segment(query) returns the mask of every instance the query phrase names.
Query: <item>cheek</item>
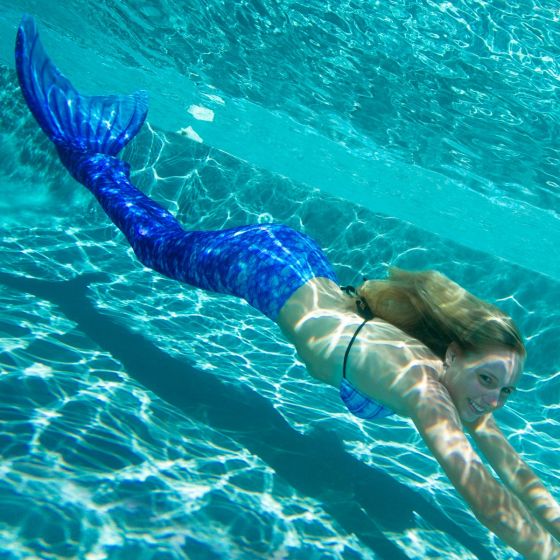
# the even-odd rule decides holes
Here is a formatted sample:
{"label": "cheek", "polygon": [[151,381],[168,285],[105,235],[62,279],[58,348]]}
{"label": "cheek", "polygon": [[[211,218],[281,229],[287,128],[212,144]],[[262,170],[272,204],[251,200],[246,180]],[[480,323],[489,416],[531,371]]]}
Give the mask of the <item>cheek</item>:
{"label": "cheek", "polygon": [[476,375],[468,370],[457,368],[448,379],[446,385],[448,391],[453,400],[457,402],[463,399],[478,395],[482,390],[482,389]]}
{"label": "cheek", "polygon": [[449,392],[454,401],[457,401],[471,393],[472,391],[471,383],[465,382],[467,381],[463,378],[458,377],[448,387]]}
{"label": "cheek", "polygon": [[484,393],[484,389],[476,379],[477,378],[470,378],[464,379],[463,383],[457,387],[459,397],[468,398],[478,398]]}
{"label": "cheek", "polygon": [[477,378],[473,378],[469,384],[469,389],[477,393],[481,393],[485,391],[485,386],[484,388],[480,382],[479,382]]}

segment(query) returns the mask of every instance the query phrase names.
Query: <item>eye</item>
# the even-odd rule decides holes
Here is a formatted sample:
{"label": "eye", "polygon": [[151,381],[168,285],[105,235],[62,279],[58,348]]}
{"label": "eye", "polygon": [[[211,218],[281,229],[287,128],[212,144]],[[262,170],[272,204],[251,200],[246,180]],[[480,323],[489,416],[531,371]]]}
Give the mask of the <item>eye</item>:
{"label": "eye", "polygon": [[478,375],[481,380],[485,385],[489,385],[492,383],[492,379],[489,375],[482,373]]}
{"label": "eye", "polygon": [[506,396],[510,396],[513,392],[514,391],[510,388],[506,388],[508,387],[504,388],[503,388],[501,392]]}

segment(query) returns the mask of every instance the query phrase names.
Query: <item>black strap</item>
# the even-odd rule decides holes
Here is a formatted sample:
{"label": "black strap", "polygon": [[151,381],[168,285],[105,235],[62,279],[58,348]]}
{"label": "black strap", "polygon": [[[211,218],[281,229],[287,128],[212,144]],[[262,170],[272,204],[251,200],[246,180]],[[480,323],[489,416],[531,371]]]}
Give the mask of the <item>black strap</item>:
{"label": "black strap", "polygon": [[368,305],[364,299],[360,297],[356,302],[358,313],[362,316],[367,320],[371,320],[371,319],[375,318],[375,315]]}
{"label": "black strap", "polygon": [[340,286],[341,291],[345,292],[347,295],[354,296],[358,296],[357,291],[355,287],[351,285],[346,285],[348,286]]}
{"label": "black strap", "polygon": [[[354,333],[346,349],[343,362],[343,378],[346,378],[346,368],[348,356],[352,346],[356,338],[361,330],[367,322],[375,317],[375,315],[371,310],[365,300],[359,296],[355,287],[350,285],[346,286],[340,286],[341,290],[350,296],[357,297],[356,304],[358,312],[361,316],[365,317],[362,323],[358,327]],[[368,280],[364,276],[364,281]]]}
{"label": "black strap", "polygon": [[346,366],[349,353],[352,346],[357,336],[366,323],[370,320],[370,318],[366,318],[359,326],[354,333],[348,345],[344,356],[343,365],[343,378],[346,378]]}
{"label": "black strap", "polygon": [[369,307],[367,303],[363,298],[359,296],[355,287],[351,285],[345,286],[340,286],[341,291],[345,292],[346,294],[356,298],[356,304],[357,310],[359,315],[363,316],[367,320],[374,319],[375,315]]}

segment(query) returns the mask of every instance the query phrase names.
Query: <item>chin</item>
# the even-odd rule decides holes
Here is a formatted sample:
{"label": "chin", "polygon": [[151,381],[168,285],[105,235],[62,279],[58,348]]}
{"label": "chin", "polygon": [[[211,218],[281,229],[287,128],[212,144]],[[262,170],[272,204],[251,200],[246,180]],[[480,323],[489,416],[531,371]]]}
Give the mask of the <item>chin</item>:
{"label": "chin", "polygon": [[470,423],[474,422],[477,418],[474,414],[468,412],[460,411],[459,412],[459,416],[462,422]]}
{"label": "chin", "polygon": [[464,415],[461,417],[463,422],[468,423],[473,423],[480,419],[481,417],[481,415],[475,415],[471,413],[471,414]]}

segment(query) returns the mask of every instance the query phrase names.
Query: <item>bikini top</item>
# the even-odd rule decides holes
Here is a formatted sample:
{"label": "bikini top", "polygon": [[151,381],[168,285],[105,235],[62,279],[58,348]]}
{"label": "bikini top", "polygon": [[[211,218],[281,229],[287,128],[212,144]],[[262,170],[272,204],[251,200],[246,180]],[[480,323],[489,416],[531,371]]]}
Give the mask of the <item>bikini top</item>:
{"label": "bikini top", "polygon": [[[349,411],[354,415],[362,419],[370,420],[388,417],[394,414],[392,410],[362,392],[353,385],[346,377],[346,369],[348,357],[352,346],[359,333],[366,323],[375,316],[364,300],[360,297],[356,302],[359,315],[365,316],[364,320],[357,328],[349,343],[344,356],[343,365],[343,375],[339,390],[340,397]],[[342,290],[350,295],[357,295],[356,289],[351,286],[340,287]]]}

